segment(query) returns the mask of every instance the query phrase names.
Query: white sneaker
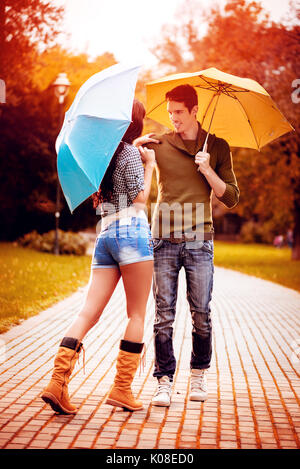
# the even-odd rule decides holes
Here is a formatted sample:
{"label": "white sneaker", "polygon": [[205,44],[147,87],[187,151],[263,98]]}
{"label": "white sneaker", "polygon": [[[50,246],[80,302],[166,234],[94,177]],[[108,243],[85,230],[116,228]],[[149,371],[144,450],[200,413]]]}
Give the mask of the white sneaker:
{"label": "white sneaker", "polygon": [[204,369],[192,369],[191,373],[190,392],[190,400],[195,401],[204,401],[208,398],[207,379]]}
{"label": "white sneaker", "polygon": [[153,398],[152,399],[152,404],[156,406],[160,406],[169,407],[170,405],[171,399],[172,383],[169,378],[168,376],[164,376],[158,379],[158,386]]}

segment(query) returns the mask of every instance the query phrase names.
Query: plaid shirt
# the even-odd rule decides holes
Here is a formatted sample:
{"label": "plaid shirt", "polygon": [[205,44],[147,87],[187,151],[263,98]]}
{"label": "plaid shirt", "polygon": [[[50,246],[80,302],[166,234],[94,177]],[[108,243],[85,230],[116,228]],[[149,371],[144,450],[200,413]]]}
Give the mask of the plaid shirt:
{"label": "plaid shirt", "polygon": [[112,198],[108,201],[101,204],[100,209],[100,213],[102,217],[115,212],[118,212],[123,209],[130,206],[140,191],[144,190],[144,169],[140,154],[137,148],[132,145],[125,143],[124,148],[118,155],[117,158],[115,170],[112,177],[113,187],[113,191]]}

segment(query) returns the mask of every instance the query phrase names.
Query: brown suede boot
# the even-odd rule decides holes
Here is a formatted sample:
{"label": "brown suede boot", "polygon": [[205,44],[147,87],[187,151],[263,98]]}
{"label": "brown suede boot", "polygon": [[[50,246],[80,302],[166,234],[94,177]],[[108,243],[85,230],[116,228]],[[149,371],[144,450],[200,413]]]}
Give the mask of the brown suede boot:
{"label": "brown suede boot", "polygon": [[54,361],[54,368],[51,380],[48,385],[44,390],[41,396],[44,402],[48,403],[55,412],[65,414],[74,414],[77,412],[77,408],[71,404],[68,392],[68,385],[70,376],[75,366],[75,364],[79,357],[79,355],[82,345],[78,340],[70,337],[64,337],[61,343],[57,354]]}
{"label": "brown suede boot", "polygon": [[141,401],[135,399],[131,390],[131,385],[140,362],[140,358],[144,343],[137,343],[121,340],[120,349],[116,364],[117,371],[114,382],[113,388],[112,388],[106,401],[107,404],[124,408],[126,410],[134,411],[144,409]]}

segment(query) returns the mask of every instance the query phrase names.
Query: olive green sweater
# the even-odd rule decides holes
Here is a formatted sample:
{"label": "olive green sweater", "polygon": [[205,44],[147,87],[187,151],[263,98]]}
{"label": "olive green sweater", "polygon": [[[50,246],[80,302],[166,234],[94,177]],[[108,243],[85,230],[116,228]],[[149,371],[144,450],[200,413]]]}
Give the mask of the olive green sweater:
{"label": "olive green sweater", "polygon": [[[197,171],[198,165],[195,164],[194,157],[197,152],[202,150],[206,134],[200,125],[196,141],[184,140],[175,131],[152,137],[159,140],[161,144],[147,144],[147,147],[155,150],[157,165],[156,169],[158,190],[158,197],[152,220],[152,232],[154,237],[168,237],[164,225],[169,216],[170,222],[166,225],[171,225],[170,233],[197,232],[213,233],[213,227],[211,201],[212,195],[212,190],[205,177],[201,172]],[[226,184],[225,194],[218,199],[231,209],[239,202],[239,191],[233,170],[232,157],[228,143],[223,139],[209,134],[207,152],[210,153],[210,166]],[[162,212],[167,215],[165,219],[162,223]]]}

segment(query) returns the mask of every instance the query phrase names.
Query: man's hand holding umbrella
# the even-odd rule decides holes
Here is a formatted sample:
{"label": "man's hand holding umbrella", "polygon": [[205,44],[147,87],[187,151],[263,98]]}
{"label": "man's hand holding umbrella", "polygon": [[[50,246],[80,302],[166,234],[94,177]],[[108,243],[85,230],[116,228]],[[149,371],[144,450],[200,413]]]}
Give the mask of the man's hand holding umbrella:
{"label": "man's hand holding umbrella", "polygon": [[207,146],[205,143],[204,151],[199,151],[195,156],[195,162],[198,166],[198,170],[205,176],[208,182],[212,188],[217,197],[222,197],[224,194],[226,189],[226,185],[224,181],[217,175],[210,165],[210,154],[206,150]]}
{"label": "man's hand holding umbrella", "polygon": [[195,162],[198,166],[198,170],[203,174],[206,175],[209,171],[211,169],[210,162],[210,155],[207,151],[207,145],[205,145],[202,151],[197,152],[197,154],[195,156]]}

